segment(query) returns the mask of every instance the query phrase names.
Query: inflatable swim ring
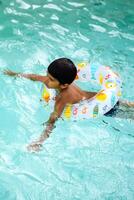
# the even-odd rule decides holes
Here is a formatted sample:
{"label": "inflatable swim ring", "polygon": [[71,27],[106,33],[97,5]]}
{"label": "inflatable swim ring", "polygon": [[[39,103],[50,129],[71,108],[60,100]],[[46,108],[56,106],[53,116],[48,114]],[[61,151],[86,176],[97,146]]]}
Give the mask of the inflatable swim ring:
{"label": "inflatable swim ring", "polygon": [[[89,99],[83,100],[81,102],[74,104],[67,104],[67,105],[64,110],[62,116],[63,117],[67,119],[72,119],[76,120],[79,119],[92,118],[100,116],[105,114],[114,107],[114,106],[118,101],[121,95],[121,90],[122,82],[118,74],[112,71],[110,67],[106,66],[103,66],[99,64],[92,64],[83,62],[83,63],[78,64],[78,71],[76,79],[83,82],[84,81],[89,82],[94,81],[101,86],[101,90],[93,97]],[[42,92],[42,97],[45,101],[47,103],[55,105],[54,104],[54,99],[56,95],[54,90],[45,88],[44,86],[43,94]]]}

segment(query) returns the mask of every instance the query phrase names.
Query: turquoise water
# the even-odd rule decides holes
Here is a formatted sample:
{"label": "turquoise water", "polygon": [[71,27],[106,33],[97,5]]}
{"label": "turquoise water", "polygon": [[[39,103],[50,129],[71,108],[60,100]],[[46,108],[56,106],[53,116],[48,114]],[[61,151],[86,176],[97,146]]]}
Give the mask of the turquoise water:
{"label": "turquoise water", "polygon": [[[0,109],[0,200],[105,200],[134,200],[134,121],[127,119],[116,119],[103,117],[98,119],[93,119],[75,122],[75,123],[59,120],[51,136],[44,145],[43,151],[33,154],[26,151],[26,145],[39,136],[43,128],[41,124],[48,119],[49,113],[49,109],[47,113],[40,101],[40,93],[42,85],[25,79],[14,79],[0,74],[0,94],[1,98]],[[134,67],[133,59],[134,55],[134,1],[100,0],[79,1],[39,0],[0,0],[0,66],[1,70],[8,68],[18,71],[30,73],[43,73],[47,66],[53,59],[64,56],[70,58],[76,63],[83,61],[96,61],[110,66],[121,75],[123,82],[123,99],[134,100],[134,91],[133,87]]]}

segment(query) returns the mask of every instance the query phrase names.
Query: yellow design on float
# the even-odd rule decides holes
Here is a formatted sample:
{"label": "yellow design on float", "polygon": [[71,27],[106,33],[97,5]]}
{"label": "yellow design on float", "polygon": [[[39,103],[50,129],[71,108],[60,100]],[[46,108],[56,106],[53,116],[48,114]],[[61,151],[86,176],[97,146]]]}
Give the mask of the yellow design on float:
{"label": "yellow design on float", "polygon": [[78,64],[78,69],[80,69],[86,67],[87,64],[84,62]]}
{"label": "yellow design on float", "polygon": [[86,64],[88,63],[82,62],[77,65],[78,67],[77,74],[75,78],[75,80],[78,80],[79,78],[78,74],[80,71],[82,69],[88,65]]}
{"label": "yellow design on float", "polygon": [[78,74],[79,70],[78,68],[77,74],[75,78],[75,80],[78,80],[79,78]]}
{"label": "yellow design on float", "polygon": [[45,86],[42,94],[42,98],[48,103],[50,99],[50,95],[46,88]]}
{"label": "yellow design on float", "polygon": [[69,119],[71,118],[72,110],[72,106],[73,105],[69,104],[65,107],[64,114],[64,118],[65,116],[68,120]]}
{"label": "yellow design on float", "polygon": [[105,101],[107,99],[107,95],[102,91],[96,95],[96,99],[100,101]]}
{"label": "yellow design on float", "polygon": [[116,87],[116,83],[112,82],[106,82],[105,85],[106,88],[108,89],[112,88],[111,89]]}
{"label": "yellow design on float", "polygon": [[101,72],[99,75],[99,82],[102,86],[103,80],[103,76]]}
{"label": "yellow design on float", "polygon": [[117,96],[119,96],[119,98],[122,94],[120,90],[117,92]]}

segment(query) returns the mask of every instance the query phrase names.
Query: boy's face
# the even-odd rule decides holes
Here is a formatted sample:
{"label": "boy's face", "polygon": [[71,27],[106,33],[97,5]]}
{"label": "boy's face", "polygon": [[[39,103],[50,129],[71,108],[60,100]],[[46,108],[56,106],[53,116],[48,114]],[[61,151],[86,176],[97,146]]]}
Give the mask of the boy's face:
{"label": "boy's face", "polygon": [[48,73],[47,74],[48,79],[47,86],[49,88],[56,89],[60,89],[60,82]]}

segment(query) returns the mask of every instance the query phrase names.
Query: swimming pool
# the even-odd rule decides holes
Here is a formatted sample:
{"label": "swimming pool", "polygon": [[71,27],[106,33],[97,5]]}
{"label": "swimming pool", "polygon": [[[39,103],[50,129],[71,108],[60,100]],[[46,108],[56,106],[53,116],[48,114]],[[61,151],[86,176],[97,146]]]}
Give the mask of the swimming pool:
{"label": "swimming pool", "polygon": [[[97,119],[93,119],[75,122],[75,123],[59,120],[51,136],[44,145],[43,151],[35,154],[28,153],[25,148],[28,143],[39,135],[43,128],[41,124],[48,119],[49,112],[46,112],[40,100],[41,84],[22,79],[13,79],[1,74],[0,85],[1,104],[0,105],[0,200],[53,200],[105,200],[134,200],[134,122],[130,120],[108,118],[104,117]],[[56,58],[65,56],[70,58],[76,63],[92,60],[111,66],[115,71],[119,72],[123,80],[123,99],[134,100],[133,84],[134,70],[133,58],[134,54],[134,5],[132,1],[102,0],[79,1],[77,0],[67,1],[37,0],[16,0],[0,0],[0,66],[1,70],[8,68],[22,72],[43,73],[49,62]]]}

